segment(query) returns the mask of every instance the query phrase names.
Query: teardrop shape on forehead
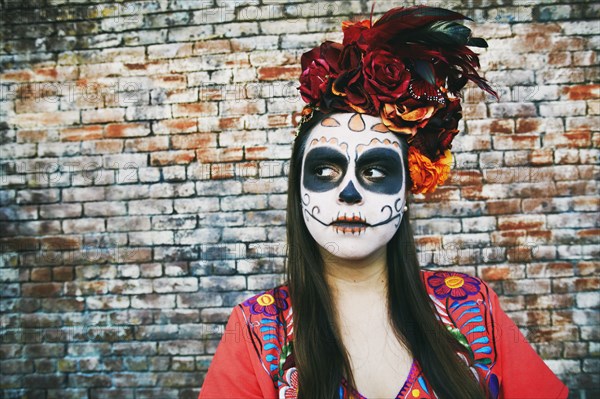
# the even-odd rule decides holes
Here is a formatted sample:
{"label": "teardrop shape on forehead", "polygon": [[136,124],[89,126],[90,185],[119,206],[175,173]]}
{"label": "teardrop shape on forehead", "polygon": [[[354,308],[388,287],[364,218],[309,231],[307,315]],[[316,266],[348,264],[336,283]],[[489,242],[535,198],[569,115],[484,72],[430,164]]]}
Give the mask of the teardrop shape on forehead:
{"label": "teardrop shape on forehead", "polygon": [[371,130],[377,132],[382,133],[386,133],[391,131],[382,123],[377,123],[371,127]]}
{"label": "teardrop shape on forehead", "polygon": [[340,123],[335,119],[331,117],[327,117],[321,122],[321,126],[328,127],[339,127],[340,125]]}
{"label": "teardrop shape on forehead", "polygon": [[361,114],[357,113],[355,113],[349,120],[348,125],[349,129],[356,132],[365,130],[365,123],[363,119]]}

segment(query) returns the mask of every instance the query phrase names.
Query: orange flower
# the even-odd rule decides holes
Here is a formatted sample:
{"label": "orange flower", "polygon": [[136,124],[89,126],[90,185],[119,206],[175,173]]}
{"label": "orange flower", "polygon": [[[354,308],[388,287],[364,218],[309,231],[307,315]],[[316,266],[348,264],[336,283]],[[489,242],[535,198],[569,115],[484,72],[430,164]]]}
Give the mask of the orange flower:
{"label": "orange flower", "polygon": [[386,103],[382,108],[380,114],[383,123],[393,132],[408,134],[414,136],[417,132],[418,128],[425,126],[431,117],[436,112],[437,108],[433,106],[426,106],[414,109],[410,109],[403,105],[398,105]]}
{"label": "orange flower", "polygon": [[412,180],[413,184],[411,191],[415,194],[434,192],[438,185],[443,184],[449,176],[451,164],[453,160],[450,150],[446,150],[434,163],[427,157],[420,153],[418,149],[410,145],[408,155],[408,160],[410,176]]}
{"label": "orange flower", "polygon": [[371,28],[371,25],[370,20],[366,19],[368,20],[357,21],[359,22],[353,21],[343,21],[342,24],[342,29],[343,31],[352,26],[354,26],[358,27],[362,29]]}
{"label": "orange flower", "polygon": [[432,106],[427,106],[415,109],[409,109],[401,105],[397,111],[399,117],[406,121],[415,122],[421,122],[429,119],[433,114],[436,108]]}

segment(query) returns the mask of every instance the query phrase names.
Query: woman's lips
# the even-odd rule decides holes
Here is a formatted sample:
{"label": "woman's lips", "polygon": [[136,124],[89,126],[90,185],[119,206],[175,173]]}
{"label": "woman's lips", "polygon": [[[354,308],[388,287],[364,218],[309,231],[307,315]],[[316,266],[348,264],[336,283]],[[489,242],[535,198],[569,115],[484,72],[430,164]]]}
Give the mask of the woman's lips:
{"label": "woman's lips", "polygon": [[360,214],[348,215],[339,215],[338,213],[338,217],[330,223],[330,227],[331,225],[337,233],[348,234],[360,234],[364,232],[370,225],[366,221]]}

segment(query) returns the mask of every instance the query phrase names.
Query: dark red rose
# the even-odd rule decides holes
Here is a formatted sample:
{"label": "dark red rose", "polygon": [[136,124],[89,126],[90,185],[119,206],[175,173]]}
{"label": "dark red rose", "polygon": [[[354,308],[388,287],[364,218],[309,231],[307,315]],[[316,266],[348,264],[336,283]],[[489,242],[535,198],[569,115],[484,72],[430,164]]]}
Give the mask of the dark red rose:
{"label": "dark red rose", "polygon": [[362,36],[363,31],[370,29],[371,25],[370,20],[365,20],[357,22],[345,21],[342,24],[342,28],[344,36],[343,41],[343,45],[346,46],[353,44],[357,44],[361,49],[366,50],[367,45]]}
{"label": "dark red rose", "polygon": [[327,90],[330,68],[326,61],[319,59],[314,59],[302,73],[300,79],[300,93],[304,101],[311,104],[319,104],[321,97],[325,92]]}
{"label": "dark red rose", "polygon": [[340,70],[339,61],[342,50],[342,44],[326,41],[319,46],[303,54],[301,58],[302,73],[300,79],[300,92],[304,101],[314,104],[319,104],[328,87],[328,83],[330,79],[335,79],[338,75]]}
{"label": "dark red rose", "polygon": [[360,48],[355,45],[350,45],[343,48],[340,54],[339,59],[339,66],[340,70],[353,71],[361,68],[361,62],[363,57],[363,53]]}
{"label": "dark red rose", "polygon": [[353,112],[365,113],[375,115],[377,111],[374,106],[371,97],[364,87],[364,83],[360,69],[359,68],[349,71],[343,71],[337,79],[333,82],[332,89],[332,94],[343,100],[344,105],[336,108]]}
{"label": "dark red rose", "polygon": [[424,154],[434,161],[448,149],[451,149],[451,144],[454,138],[459,132],[457,128],[460,120],[462,118],[460,100],[456,98],[448,101],[447,106],[438,110],[429,120],[426,126],[418,130],[411,143]]}
{"label": "dark red rose", "polygon": [[386,50],[375,50],[366,54],[363,60],[363,66],[362,73],[364,77],[365,88],[372,96],[375,107],[379,109],[381,103],[395,103],[396,100],[406,93],[411,77],[404,64],[401,60]]}

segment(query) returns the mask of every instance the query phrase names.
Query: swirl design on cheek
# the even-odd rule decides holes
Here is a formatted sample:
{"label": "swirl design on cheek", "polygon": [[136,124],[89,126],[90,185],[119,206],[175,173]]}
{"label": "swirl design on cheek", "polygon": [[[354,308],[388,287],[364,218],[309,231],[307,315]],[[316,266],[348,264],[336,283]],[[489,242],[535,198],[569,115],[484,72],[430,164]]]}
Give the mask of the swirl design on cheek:
{"label": "swirl design on cheek", "polygon": [[328,226],[328,224],[321,221],[316,215],[320,213],[320,209],[319,207],[315,205],[310,211],[305,207],[304,208],[304,213],[307,218],[307,222],[308,220],[308,216],[312,217],[315,220],[321,224],[325,226]]}
{"label": "swirl design on cheek", "polygon": [[310,197],[308,193],[305,193],[302,197],[301,199],[303,207],[304,206],[308,206],[310,203]]}
{"label": "swirl design on cheek", "polygon": [[394,220],[398,219],[396,224],[393,226],[398,227],[401,220],[400,218],[403,213],[400,206],[402,202],[402,198],[398,198],[394,204],[394,208],[396,212],[395,215],[391,205],[386,205],[380,209],[382,213],[387,210],[389,213],[388,217],[382,221],[371,225],[371,227],[375,227],[386,224]]}

